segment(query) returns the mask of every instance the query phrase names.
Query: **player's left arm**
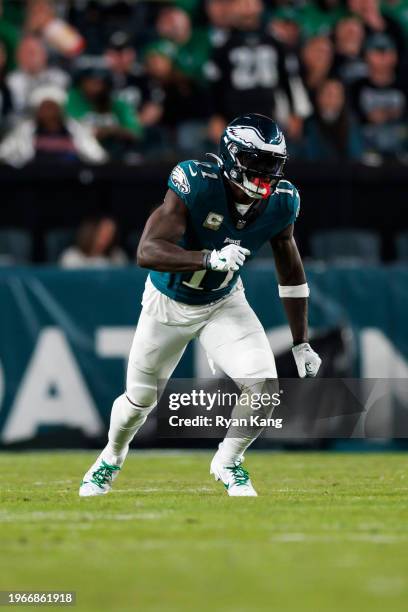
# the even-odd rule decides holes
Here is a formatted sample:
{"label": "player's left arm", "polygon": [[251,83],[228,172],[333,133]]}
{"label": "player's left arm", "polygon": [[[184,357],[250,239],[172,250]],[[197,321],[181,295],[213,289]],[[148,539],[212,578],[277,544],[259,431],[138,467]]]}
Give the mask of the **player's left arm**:
{"label": "player's left arm", "polygon": [[[294,225],[291,224],[271,240],[279,286],[283,288],[288,287],[303,287],[306,283],[306,278],[301,258],[293,234]],[[282,297],[282,301],[286,312],[293,339],[293,344],[297,344],[308,342],[308,309],[307,296],[303,297]]]}
{"label": "player's left arm", "polygon": [[293,345],[292,349],[300,377],[311,376],[316,376],[321,363],[320,359],[310,346],[308,340],[308,302],[309,290],[303,265],[293,234],[294,227],[293,222],[271,240],[279,286],[279,291],[288,320],[293,339]]}

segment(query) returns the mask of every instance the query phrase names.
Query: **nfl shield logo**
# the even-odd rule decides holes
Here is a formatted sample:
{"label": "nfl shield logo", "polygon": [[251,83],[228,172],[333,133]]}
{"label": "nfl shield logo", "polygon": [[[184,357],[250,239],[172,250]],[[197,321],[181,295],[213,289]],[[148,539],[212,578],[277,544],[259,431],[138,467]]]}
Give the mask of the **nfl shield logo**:
{"label": "nfl shield logo", "polygon": [[203,224],[203,226],[207,228],[215,231],[219,229],[222,223],[224,216],[216,213],[214,212],[210,212],[205,220]]}

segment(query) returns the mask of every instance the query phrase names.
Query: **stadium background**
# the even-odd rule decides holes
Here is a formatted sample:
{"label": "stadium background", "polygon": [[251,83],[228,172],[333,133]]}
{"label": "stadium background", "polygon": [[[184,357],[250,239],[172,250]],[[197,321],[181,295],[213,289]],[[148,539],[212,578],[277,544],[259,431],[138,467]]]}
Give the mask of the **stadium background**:
{"label": "stadium background", "polygon": [[[0,172],[1,188],[0,251],[0,444],[14,449],[28,446],[87,447],[100,444],[108,421],[111,403],[123,385],[126,356],[139,311],[145,272],[134,267],[138,238],[149,213],[162,199],[171,167],[182,158],[202,158],[205,151],[214,151],[225,122],[243,111],[263,112],[279,120],[288,138],[290,157],[285,174],[301,191],[301,213],[296,225],[296,238],[305,261],[312,291],[310,323],[325,364],[323,375],[405,379],[408,373],[407,308],[408,215],[406,205],[408,145],[407,122],[407,83],[408,5],[406,1],[331,0],[311,2],[244,0],[181,0],[177,2],[85,1],[59,2],[2,0],[0,18]],[[272,258],[267,248],[243,274],[248,297],[266,327],[283,376],[296,374],[287,360],[290,341],[274,282]],[[209,375],[198,347],[191,346],[177,370],[177,376]],[[139,441],[142,446],[162,444],[149,429]],[[399,437],[397,420],[386,437]]]}

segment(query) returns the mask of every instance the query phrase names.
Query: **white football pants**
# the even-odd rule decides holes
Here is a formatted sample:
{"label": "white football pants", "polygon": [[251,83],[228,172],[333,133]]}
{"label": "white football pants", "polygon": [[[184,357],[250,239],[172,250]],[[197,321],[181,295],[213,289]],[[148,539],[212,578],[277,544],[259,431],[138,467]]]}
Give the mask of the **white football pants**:
{"label": "white football pants", "polygon": [[148,278],[142,302],[143,306],[131,348],[127,373],[127,388],[126,393],[131,402],[139,406],[150,406],[157,402],[157,380],[169,378],[180,360],[187,345],[193,339],[197,337],[211,359],[232,379],[268,379],[277,377],[274,357],[263,327],[247,301],[241,284],[227,297],[213,304],[202,306],[193,306],[174,301],[157,290]]}
{"label": "white football pants", "polygon": [[[256,379],[256,392],[260,391],[265,380],[276,379],[277,375],[274,357],[263,327],[246,300],[241,280],[227,297],[211,304],[192,306],[175,301],[158,291],[148,277],[142,301],[143,307],[136,330],[130,353],[127,372],[126,393],[115,400],[112,411],[109,444],[111,453],[119,457],[125,455],[131,440],[157,402],[157,381],[168,379],[178,364],[188,343],[193,339],[197,338],[211,359],[230,377],[238,382],[243,381],[245,385],[248,379]],[[232,454],[237,458],[261,431],[238,432],[241,440]]]}

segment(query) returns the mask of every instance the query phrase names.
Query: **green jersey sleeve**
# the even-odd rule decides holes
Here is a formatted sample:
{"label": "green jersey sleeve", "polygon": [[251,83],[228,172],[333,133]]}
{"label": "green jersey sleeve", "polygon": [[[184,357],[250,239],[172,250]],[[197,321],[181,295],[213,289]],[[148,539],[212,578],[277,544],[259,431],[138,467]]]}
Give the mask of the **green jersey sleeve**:
{"label": "green jersey sleeve", "polygon": [[296,187],[291,182],[284,180],[280,180],[275,192],[280,195],[281,207],[285,222],[285,227],[295,222],[299,214],[300,208],[300,196]]}
{"label": "green jersey sleeve", "polygon": [[184,202],[191,209],[196,199],[201,187],[200,182],[201,178],[196,166],[197,161],[182,161],[174,167],[170,175],[168,182],[168,187],[176,193]]}

